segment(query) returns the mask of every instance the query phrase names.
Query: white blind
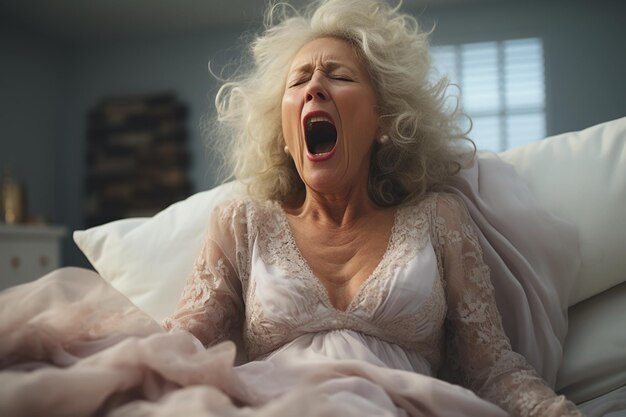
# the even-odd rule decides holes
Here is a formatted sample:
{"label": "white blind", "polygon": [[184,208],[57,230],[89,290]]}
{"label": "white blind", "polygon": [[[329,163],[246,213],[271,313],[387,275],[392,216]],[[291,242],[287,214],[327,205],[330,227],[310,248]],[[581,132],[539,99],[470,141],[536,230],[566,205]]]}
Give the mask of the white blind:
{"label": "white blind", "polygon": [[463,110],[472,117],[473,128],[469,136],[473,139],[480,150],[500,151],[525,144],[545,137],[545,96],[543,47],[541,39],[534,38],[440,46],[432,47],[433,63],[440,74],[447,74],[449,79],[461,87],[461,103]]}

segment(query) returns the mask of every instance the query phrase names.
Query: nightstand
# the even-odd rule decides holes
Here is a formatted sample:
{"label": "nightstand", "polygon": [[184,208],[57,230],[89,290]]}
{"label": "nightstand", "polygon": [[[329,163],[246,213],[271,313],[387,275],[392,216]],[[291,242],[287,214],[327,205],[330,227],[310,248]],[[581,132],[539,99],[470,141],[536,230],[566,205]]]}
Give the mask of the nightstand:
{"label": "nightstand", "polygon": [[58,226],[38,225],[22,225],[0,224],[0,289],[28,282],[36,279],[59,267],[61,260],[60,240],[66,233],[66,229]]}

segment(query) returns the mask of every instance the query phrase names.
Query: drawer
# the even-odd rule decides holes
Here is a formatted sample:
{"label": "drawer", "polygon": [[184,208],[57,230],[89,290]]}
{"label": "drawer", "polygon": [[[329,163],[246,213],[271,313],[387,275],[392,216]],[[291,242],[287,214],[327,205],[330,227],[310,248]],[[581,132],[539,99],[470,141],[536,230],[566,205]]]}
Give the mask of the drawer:
{"label": "drawer", "polygon": [[28,282],[36,279],[52,271],[60,266],[60,240],[58,236],[44,235],[39,235],[35,236],[24,234],[14,234],[10,236],[5,235],[0,235],[0,289]]}

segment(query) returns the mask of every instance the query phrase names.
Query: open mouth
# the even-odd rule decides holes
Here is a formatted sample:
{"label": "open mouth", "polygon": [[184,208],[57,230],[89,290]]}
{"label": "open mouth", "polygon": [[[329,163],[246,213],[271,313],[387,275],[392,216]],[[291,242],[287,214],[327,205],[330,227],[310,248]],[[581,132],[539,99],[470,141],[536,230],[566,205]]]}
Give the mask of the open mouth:
{"label": "open mouth", "polygon": [[328,117],[322,116],[315,116],[307,120],[305,127],[305,136],[307,148],[309,155],[316,159],[324,158],[326,156],[330,157],[335,148],[337,140],[337,131],[333,123]]}

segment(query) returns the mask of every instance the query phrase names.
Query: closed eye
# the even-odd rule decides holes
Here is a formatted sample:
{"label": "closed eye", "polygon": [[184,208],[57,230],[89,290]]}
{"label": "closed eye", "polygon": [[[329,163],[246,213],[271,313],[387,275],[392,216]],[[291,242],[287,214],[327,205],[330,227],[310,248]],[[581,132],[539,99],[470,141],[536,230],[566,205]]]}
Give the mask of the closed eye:
{"label": "closed eye", "polygon": [[332,78],[334,80],[345,81],[349,82],[353,82],[354,81],[350,78],[345,76],[335,76],[337,75],[329,77]]}
{"label": "closed eye", "polygon": [[303,84],[309,80],[306,78],[301,78],[303,79],[298,79],[290,83],[289,85],[290,89],[291,87],[295,87]]}
{"label": "closed eye", "polygon": [[[327,77],[333,80],[349,82],[353,82],[355,81],[351,78],[347,76],[341,75],[327,75]],[[301,85],[309,81],[311,77],[303,77],[291,82],[289,85],[289,88],[296,87]]]}

